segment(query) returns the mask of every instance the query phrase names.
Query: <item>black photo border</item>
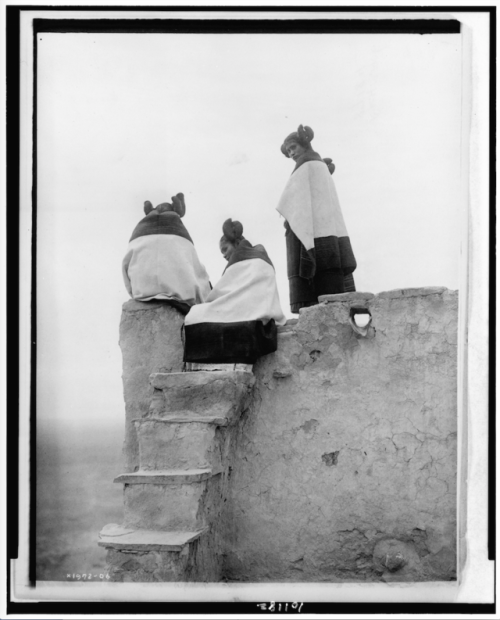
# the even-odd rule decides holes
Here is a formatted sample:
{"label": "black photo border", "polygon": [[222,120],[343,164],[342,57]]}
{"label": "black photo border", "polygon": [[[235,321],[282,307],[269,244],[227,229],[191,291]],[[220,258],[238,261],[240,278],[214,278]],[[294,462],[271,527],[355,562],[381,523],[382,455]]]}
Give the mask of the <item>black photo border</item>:
{"label": "black photo border", "polygon": [[[195,32],[196,33],[413,33],[417,35],[460,32],[460,22],[454,19],[238,19],[238,12],[273,12],[273,13],[423,13],[488,12],[490,17],[488,559],[495,560],[496,443],[495,443],[496,227],[496,6],[94,6],[6,5],[7,144],[6,144],[7,184],[6,206],[7,295],[7,614],[255,614],[260,613],[256,602],[15,602],[11,600],[11,560],[18,558],[20,233],[20,22],[23,11],[51,11],[56,17],[34,19],[34,54],[32,277],[30,437],[36,437],[36,49],[38,32]],[[495,614],[496,604],[443,603],[304,603],[301,612],[314,614]],[[33,440],[30,446],[30,533],[29,580],[35,587],[36,447]],[[57,12],[165,12],[165,19],[57,19]],[[178,19],[176,13],[223,12],[232,14],[231,19]]]}

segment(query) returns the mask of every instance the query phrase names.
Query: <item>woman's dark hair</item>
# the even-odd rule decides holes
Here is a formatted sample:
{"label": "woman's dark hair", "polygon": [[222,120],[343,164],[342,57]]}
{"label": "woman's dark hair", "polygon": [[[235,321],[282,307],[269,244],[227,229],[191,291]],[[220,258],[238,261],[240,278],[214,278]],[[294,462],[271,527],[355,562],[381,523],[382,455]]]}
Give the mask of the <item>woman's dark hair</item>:
{"label": "woman's dark hair", "polygon": [[222,228],[224,233],[220,240],[220,243],[224,242],[228,242],[233,245],[237,245],[240,241],[244,239],[243,234],[243,228],[242,224],[238,221],[233,222],[231,218],[228,218],[224,223]]}
{"label": "woman's dark hair", "polygon": [[297,131],[288,135],[281,146],[281,151],[288,159],[289,157],[287,150],[287,143],[294,141],[300,145],[307,150],[312,149],[311,142],[314,137],[314,133],[312,129],[308,126],[299,125]]}
{"label": "woman's dark hair", "polygon": [[144,206],[144,211],[146,215],[150,215],[148,214],[155,209],[158,214],[166,213],[171,212],[177,213],[181,218],[184,217],[186,211],[186,207],[183,193],[179,193],[171,198],[172,203],[165,202],[158,205],[154,209],[151,201],[145,201]]}

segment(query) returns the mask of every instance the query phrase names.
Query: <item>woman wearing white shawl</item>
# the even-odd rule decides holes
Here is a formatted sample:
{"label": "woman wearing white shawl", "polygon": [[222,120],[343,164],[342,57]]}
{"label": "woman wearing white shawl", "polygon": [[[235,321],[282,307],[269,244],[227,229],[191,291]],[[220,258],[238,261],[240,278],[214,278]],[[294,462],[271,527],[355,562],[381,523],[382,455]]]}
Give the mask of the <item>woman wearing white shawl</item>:
{"label": "woman wearing white shawl", "polygon": [[280,305],[273,264],[262,245],[252,246],[243,236],[243,228],[241,224],[227,219],[223,226],[224,234],[220,242],[220,249],[228,263],[222,277],[210,293],[205,303],[193,306],[187,315],[185,321],[185,344],[184,361],[199,363],[237,363],[252,364],[259,357],[277,350],[277,325],[283,325],[286,321]]}
{"label": "woman wearing white shawl", "polygon": [[192,305],[205,301],[211,289],[208,274],[199,259],[190,235],[181,220],[186,211],[183,193],[172,196],[172,203],[163,203],[154,208],[149,201],[145,202],[144,209],[146,216],[138,223],[130,239],[128,249],[122,264],[122,271],[125,285],[131,297],[137,301],[163,300],[174,306],[185,315]]}
{"label": "woman wearing white shawl", "polygon": [[330,159],[322,159],[320,155],[312,150],[311,144],[314,134],[311,128],[300,125],[298,131],[288,135],[281,147],[282,154],[295,161],[296,165],[281,197],[277,210],[285,219],[287,250],[287,258],[291,311],[298,314],[300,308],[317,304],[319,295],[342,293],[355,290],[352,274],[356,267],[356,263],[345,224],[334,184],[331,176],[335,168]]}

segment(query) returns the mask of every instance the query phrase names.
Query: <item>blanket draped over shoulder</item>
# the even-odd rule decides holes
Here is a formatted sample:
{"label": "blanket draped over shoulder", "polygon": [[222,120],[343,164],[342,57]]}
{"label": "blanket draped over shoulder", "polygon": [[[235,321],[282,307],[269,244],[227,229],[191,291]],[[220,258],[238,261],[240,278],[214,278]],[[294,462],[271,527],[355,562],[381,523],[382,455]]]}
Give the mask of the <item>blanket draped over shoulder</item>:
{"label": "blanket draped over shoulder", "polygon": [[283,325],[286,321],[281,308],[276,283],[274,268],[264,247],[260,245],[253,246],[247,241],[243,239],[235,250],[221,278],[207,297],[206,302],[195,306],[188,313],[185,320],[185,344],[184,361],[204,363],[254,363],[259,356],[275,351],[277,347],[277,325]]}
{"label": "blanket draped over shoulder", "polygon": [[211,291],[207,272],[199,260],[191,238],[178,214],[174,212],[159,213],[152,211],[138,223],[132,234],[127,251],[122,264],[122,272],[126,288],[133,299],[141,301],[147,301],[155,299],[168,301],[186,313],[192,305],[203,302]]}
{"label": "blanket draped over shoulder", "polygon": [[308,150],[300,157],[280,199],[277,210],[285,219],[288,272],[292,312],[298,312],[299,308],[316,303],[319,295],[339,293],[354,289],[353,272],[357,267],[333,180],[327,166],[318,153]]}

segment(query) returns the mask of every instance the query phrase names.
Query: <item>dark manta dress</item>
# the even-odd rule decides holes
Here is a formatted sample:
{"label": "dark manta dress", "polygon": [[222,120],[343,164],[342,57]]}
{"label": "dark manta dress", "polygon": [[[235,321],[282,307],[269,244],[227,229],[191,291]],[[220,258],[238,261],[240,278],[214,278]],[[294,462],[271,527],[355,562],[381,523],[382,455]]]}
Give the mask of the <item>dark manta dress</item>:
{"label": "dark manta dress", "polygon": [[[356,291],[352,272],[357,268],[349,237],[332,235],[314,238],[314,248],[307,250],[292,229],[289,223],[285,221],[287,256],[287,270],[289,282],[290,304],[292,313],[298,313],[300,308],[317,305],[319,295],[334,294]],[[298,160],[292,175],[304,164],[313,161],[319,161],[326,165],[318,153],[309,150]]]}
{"label": "dark manta dress", "polygon": [[184,361],[199,363],[240,363],[253,364],[259,357],[277,351],[277,324],[284,324],[285,320],[279,302],[273,265],[264,247],[260,245],[253,246],[246,240],[242,240],[230,259],[222,277],[208,297],[207,302],[193,307],[186,318],[184,329],[185,338]]}

